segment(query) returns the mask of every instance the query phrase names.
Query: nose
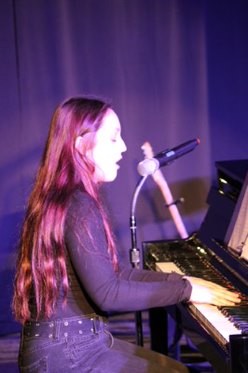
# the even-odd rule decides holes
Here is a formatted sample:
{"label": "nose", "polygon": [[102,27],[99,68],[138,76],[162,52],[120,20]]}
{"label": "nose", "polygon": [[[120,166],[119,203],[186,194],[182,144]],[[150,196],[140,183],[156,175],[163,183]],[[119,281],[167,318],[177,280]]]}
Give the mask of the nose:
{"label": "nose", "polygon": [[127,151],[127,147],[123,139],[121,137],[121,153],[122,153],[126,151]]}

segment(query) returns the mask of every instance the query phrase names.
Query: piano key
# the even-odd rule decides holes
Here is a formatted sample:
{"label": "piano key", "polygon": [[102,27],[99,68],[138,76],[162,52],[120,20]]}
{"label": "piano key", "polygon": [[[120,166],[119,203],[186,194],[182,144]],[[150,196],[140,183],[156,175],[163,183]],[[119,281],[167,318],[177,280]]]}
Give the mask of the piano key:
{"label": "piano key", "polygon": [[[205,304],[189,303],[189,307],[192,313],[198,320],[207,331],[210,332],[221,345],[227,345],[229,342],[229,336],[235,334],[242,334],[242,327],[239,327],[238,322],[234,322],[229,316],[232,311],[235,315],[235,308],[236,308],[236,314],[240,311],[238,307],[232,306],[234,307],[222,307],[218,308],[217,306]],[[186,273],[173,262],[156,262],[156,270],[164,272],[174,272],[182,274]]]}
{"label": "piano key", "polygon": [[235,326],[234,323],[224,316],[219,308],[215,306],[206,304],[197,304],[195,303],[190,306],[192,312],[202,323],[205,328],[212,333],[215,337],[222,345],[226,345],[229,341],[229,336],[235,334],[241,334],[242,330]]}
{"label": "piano key", "polygon": [[[224,200],[222,195],[216,189],[212,188],[211,193],[214,197],[214,203],[218,201],[218,207],[211,208],[212,216],[208,213],[199,232],[184,240],[147,241],[142,243],[144,258],[144,262],[146,267],[154,270],[157,262],[174,262],[182,272],[188,276],[200,277],[206,280],[215,282],[232,291],[239,294],[241,302],[233,307],[229,314],[229,308],[225,311],[221,308],[217,308],[217,313],[220,311],[225,320],[220,331],[220,325],[214,327],[208,319],[210,316],[206,312],[206,317],[192,303],[179,305],[182,319],[186,321],[192,329],[204,337],[205,340],[213,346],[213,350],[217,353],[217,360],[212,364],[216,371],[235,373],[246,371],[247,366],[248,328],[248,263],[241,259],[231,251],[229,246],[224,243],[224,233],[222,237],[221,235],[222,222],[218,220],[223,217],[226,223],[228,214],[233,211],[229,200],[228,207],[224,212]],[[154,340],[158,334],[161,343],[162,336],[160,332],[159,320],[153,320],[154,324],[151,330],[151,339]],[[210,360],[211,356],[203,348],[203,356],[206,352],[206,358]],[[227,335],[223,335],[222,330],[228,329]],[[218,219],[215,223],[215,214]],[[207,231],[211,227],[211,232]],[[230,325],[226,326],[229,321]]]}

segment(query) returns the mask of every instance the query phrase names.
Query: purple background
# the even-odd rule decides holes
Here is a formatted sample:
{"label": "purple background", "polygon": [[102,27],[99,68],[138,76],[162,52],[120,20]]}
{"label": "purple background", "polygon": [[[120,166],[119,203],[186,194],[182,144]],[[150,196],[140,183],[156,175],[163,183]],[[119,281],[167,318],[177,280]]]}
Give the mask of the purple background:
{"label": "purple background", "polygon": [[[206,198],[210,185],[216,177],[214,161],[247,158],[248,39],[248,2],[244,0],[29,0],[5,0],[0,2],[0,89],[1,93],[0,108],[1,123],[0,128],[1,153],[0,176],[0,230],[1,240],[0,263],[1,301],[0,332],[7,332],[13,327],[9,305],[12,291],[12,274],[15,262],[16,244],[26,204],[47,134],[51,115],[56,105],[67,97],[77,95],[92,94],[112,100],[114,108],[120,117],[128,150],[121,163],[118,179],[105,187],[105,193],[113,218],[113,222],[122,255],[127,256],[130,246],[129,216],[132,194],[139,177],[136,170],[137,164],[144,157],[140,148],[144,141],[150,141],[155,152],[176,146],[190,139],[199,137],[202,143],[191,153],[162,170],[175,198],[184,197],[186,202],[179,208],[189,233],[198,229],[206,211]],[[150,176],[142,189],[137,205],[138,245],[144,240],[177,238],[176,229],[163,203],[163,198]]]}

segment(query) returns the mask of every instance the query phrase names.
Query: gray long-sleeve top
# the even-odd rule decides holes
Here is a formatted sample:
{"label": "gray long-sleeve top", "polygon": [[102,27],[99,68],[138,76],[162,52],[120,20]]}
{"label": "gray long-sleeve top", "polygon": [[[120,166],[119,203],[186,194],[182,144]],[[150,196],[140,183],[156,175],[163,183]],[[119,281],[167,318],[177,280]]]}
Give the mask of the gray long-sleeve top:
{"label": "gray long-sleeve top", "polygon": [[86,193],[77,190],[72,196],[66,218],[65,227],[65,238],[67,250],[67,268],[70,286],[66,307],[62,307],[62,297],[59,299],[57,313],[51,318],[64,317],[76,315],[90,314],[94,312],[104,315],[110,312],[119,312],[143,310],[155,307],[162,307],[186,301],[190,298],[191,290],[191,286],[189,282],[176,273],[168,274],[151,271],[128,268],[115,271],[110,257],[108,253],[107,243],[101,215],[95,201]]}

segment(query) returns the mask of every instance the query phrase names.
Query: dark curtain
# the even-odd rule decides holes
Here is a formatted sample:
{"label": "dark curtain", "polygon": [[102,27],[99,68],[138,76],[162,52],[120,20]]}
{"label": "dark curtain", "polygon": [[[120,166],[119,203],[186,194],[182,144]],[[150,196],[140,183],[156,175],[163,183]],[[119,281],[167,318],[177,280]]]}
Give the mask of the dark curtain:
{"label": "dark curtain", "polygon": [[[190,139],[199,137],[202,143],[191,153],[162,170],[175,198],[184,197],[185,201],[180,210],[187,229],[191,233],[198,229],[207,208],[206,199],[210,184],[215,178],[214,161],[247,158],[247,126],[248,6],[247,0],[36,0],[5,0],[0,2],[0,93],[1,142],[0,185],[0,226],[1,242],[0,281],[4,285],[1,292],[1,333],[9,331],[13,325],[10,309],[10,303],[17,242],[28,196],[31,189],[48,130],[50,118],[56,105],[68,97],[78,95],[95,95],[111,101],[121,120],[123,134],[128,150],[121,163],[118,179],[104,188],[104,194],[110,209],[121,255],[127,260],[130,247],[129,219],[132,194],[139,178],[136,168],[143,155],[140,148],[144,141],[150,141],[155,153],[178,145]],[[137,205],[138,245],[144,240],[177,238],[177,232],[166,208],[160,191],[149,176],[140,194]]]}

